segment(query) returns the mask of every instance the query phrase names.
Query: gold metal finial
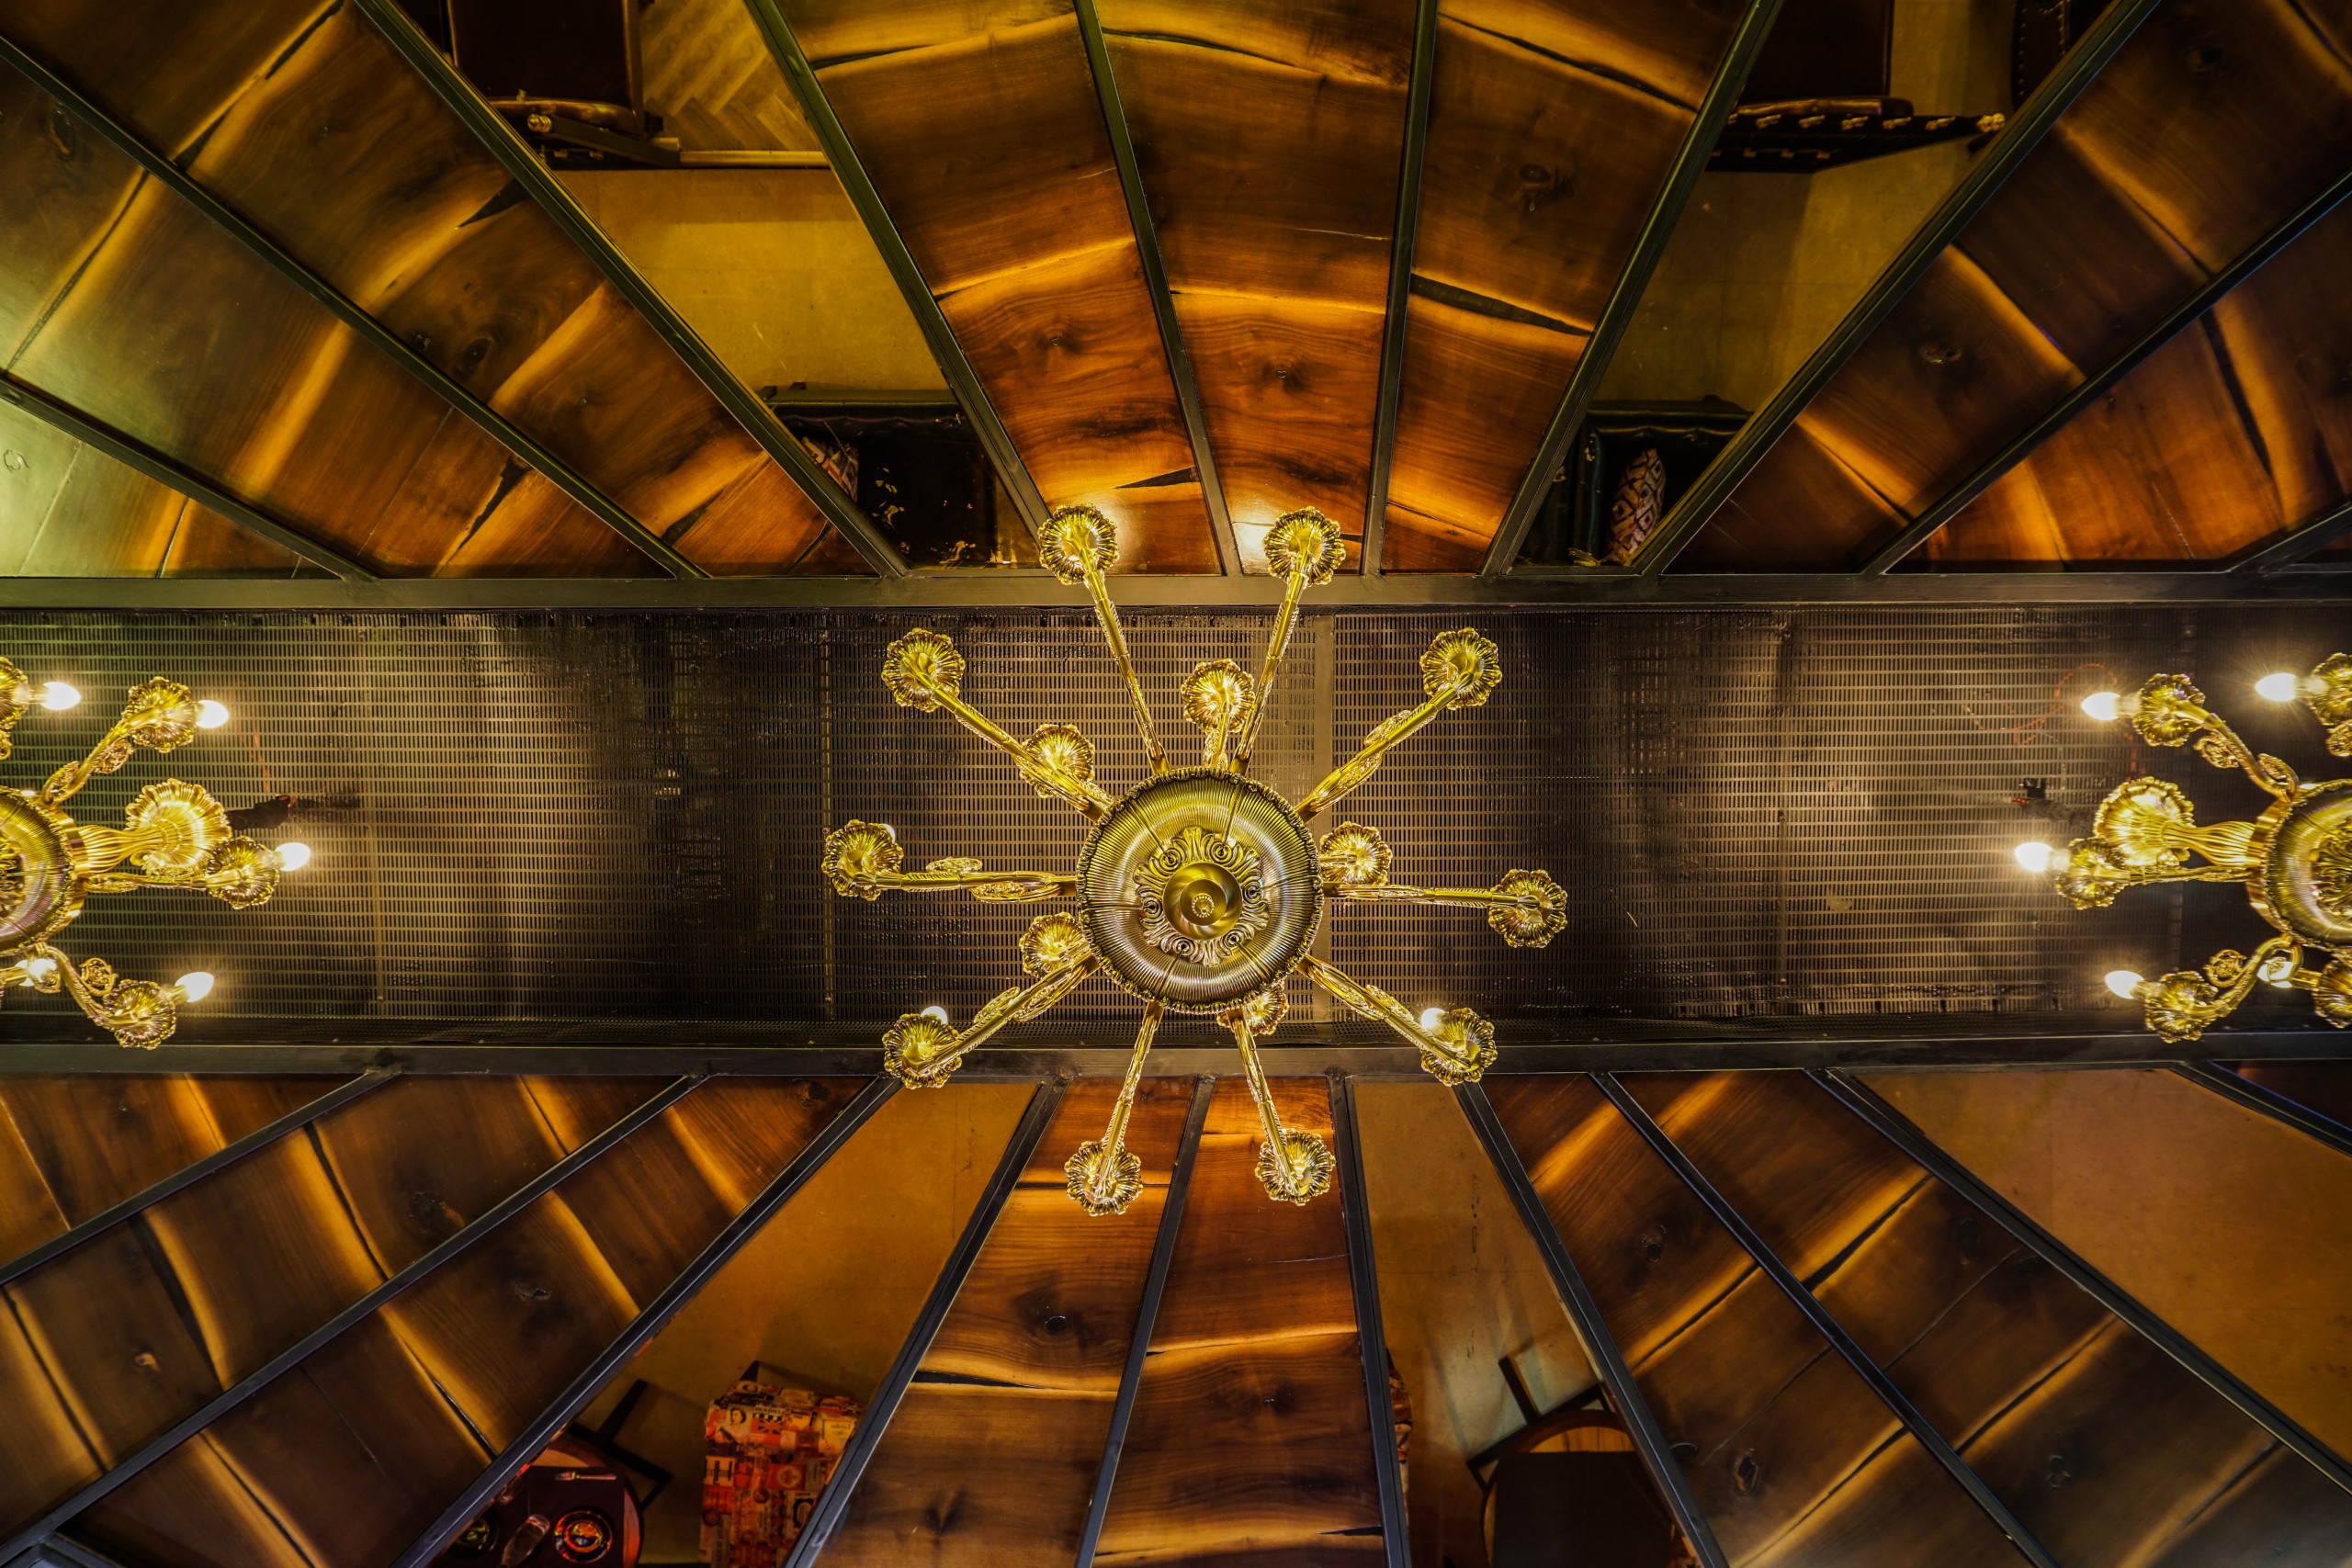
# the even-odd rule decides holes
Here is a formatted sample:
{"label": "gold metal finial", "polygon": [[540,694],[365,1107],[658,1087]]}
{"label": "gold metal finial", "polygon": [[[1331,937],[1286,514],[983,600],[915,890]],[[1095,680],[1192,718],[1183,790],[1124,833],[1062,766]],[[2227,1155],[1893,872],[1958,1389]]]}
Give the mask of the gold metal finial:
{"label": "gold metal finial", "polygon": [[[2216,768],[2241,771],[2272,796],[2270,805],[2254,820],[2199,824],[2188,793],[2169,781],[2143,776],[2120,783],[2100,803],[2088,835],[2073,840],[2050,871],[2053,887],[2080,909],[2106,907],[2129,886],[2183,881],[2244,883],[2252,908],[2279,932],[2246,954],[2224,949],[2199,969],[2171,972],[2151,981],[2120,970],[2108,977],[2111,989],[2142,1002],[2148,1026],[2169,1043],[2191,1042],[2242,1004],[2257,983],[2307,990],[2319,1015],[2340,1028],[2352,1023],[2352,778],[2304,784],[2287,762],[2248,748],[2185,674],[2154,675],[2126,700],[2104,694],[2085,705],[2096,716],[2123,719],[2150,745],[2189,748]],[[2298,680],[2281,676],[2280,701],[2299,694],[2328,731],[2330,750],[2352,755],[2352,658],[2336,653]],[[2316,969],[2304,964],[2307,947],[2329,955]]]}
{"label": "gold metal finial", "polygon": [[894,830],[854,818],[826,839],[820,869],[838,894],[872,900],[886,891],[965,890],[989,901],[1073,897],[1074,910],[1036,919],[1020,942],[1025,984],[1003,990],[959,1031],[936,1010],[901,1016],[885,1035],[885,1069],[913,1088],[944,1084],[970,1053],[1011,1023],[1038,1017],[1098,971],[1137,998],[1145,1010],[1121,1095],[1103,1138],[1080,1145],[1064,1167],[1071,1198],[1091,1214],[1123,1213],[1142,1190],[1141,1162],[1124,1144],[1134,1100],[1160,1022],[1170,1012],[1216,1018],[1232,1033],[1263,1130],[1258,1174],[1273,1199],[1304,1203],[1329,1190],[1335,1166],[1326,1140],[1282,1122],[1257,1049],[1287,1009],[1283,982],[1300,967],[1350,1009],[1387,1024],[1414,1045],[1422,1067],[1445,1084],[1474,1081],[1496,1057],[1492,1025],[1470,1009],[1431,1010],[1422,1016],[1308,955],[1328,903],[1404,902],[1476,908],[1512,946],[1542,947],[1565,927],[1566,896],[1545,872],[1514,869],[1492,888],[1419,888],[1389,883],[1390,851],[1374,829],[1346,821],[1317,843],[1303,820],[1371,777],[1385,752],[1447,709],[1483,704],[1501,676],[1495,644],[1468,627],[1440,636],[1420,660],[1426,701],[1375,728],[1360,751],[1296,809],[1246,771],[1306,587],[1329,581],[1345,557],[1338,526],[1311,508],[1284,514],[1267,535],[1267,560],[1285,587],[1259,677],[1229,659],[1198,664],[1181,687],[1182,713],[1204,736],[1202,767],[1168,768],[1106,582],[1118,551],[1114,527],[1092,507],[1060,507],[1041,532],[1041,558],[1063,582],[1086,584],[1151,758],[1151,774],[1114,799],[1093,783],[1093,749],[1069,726],[1047,725],[1019,741],[962,699],[965,659],[944,633],[917,629],[889,644],[882,677],[899,704],[948,714],[1003,753],[1040,794],[1065,799],[1094,821],[1072,874],[989,870],[977,859],[952,856],[909,873]]}

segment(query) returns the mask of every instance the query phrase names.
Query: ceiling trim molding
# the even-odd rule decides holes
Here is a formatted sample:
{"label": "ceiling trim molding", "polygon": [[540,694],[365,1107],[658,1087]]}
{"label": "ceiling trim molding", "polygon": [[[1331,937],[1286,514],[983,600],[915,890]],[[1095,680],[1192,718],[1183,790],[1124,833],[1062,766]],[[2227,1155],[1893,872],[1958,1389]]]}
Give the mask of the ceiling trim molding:
{"label": "ceiling trim molding", "polygon": [[[119,577],[0,577],[0,612],[117,612],[415,614],[1005,609],[1088,609],[1088,597],[1043,572],[1017,569],[924,570],[891,580],[848,577],[643,579]],[[1462,575],[1339,576],[1319,593],[1317,610],[1505,607],[1669,609],[1815,605],[2352,604],[2352,574],[2313,567],[2294,570],[1902,572],[1875,577],[1854,574],[1673,574],[1658,578],[1618,570],[1518,571],[1498,579]],[[1275,609],[1284,583],[1273,578],[1138,574],[1113,578],[1122,612]],[[78,434],[96,427],[64,423],[18,399],[20,389],[0,378],[0,397]],[[2352,509],[2330,525],[2352,530]]]}
{"label": "ceiling trim molding", "polygon": [[[772,409],[723,364],[701,337],[617,249],[509,124],[435,48],[395,0],[355,0],[357,7],[518,185],[643,318],[745,431],[792,479],[820,513],[842,534],[874,572],[887,580],[908,570],[897,548],[826,473],[808,449],[784,427]],[[709,576],[662,544],[664,565],[673,557],[695,578]]]}
{"label": "ceiling trim molding", "polygon": [[[2201,317],[2352,195],[2352,170],[2348,170],[2267,232],[2075,389],[1867,558],[1860,570],[1874,576],[1890,570],[2055,434],[2095,403],[2129,373]],[[2298,526],[2287,539],[2299,540],[2305,528]]]}
{"label": "ceiling trim molding", "polygon": [[461,1492],[401,1554],[392,1568],[413,1568],[434,1562],[517,1473],[586,1407],[612,1377],[673,1318],[728,1262],[775,1217],[899,1089],[896,1080],[877,1075],[741,1211],[676,1278],[653,1297],[622,1332],[568,1382],[562,1393],[502,1450],[495,1461]]}
{"label": "ceiling trim molding", "polygon": [[[4,371],[0,371],[0,401],[38,419],[195,502],[201,504],[351,585],[379,581],[366,566],[224,490],[184,464],[96,421]],[[170,581],[174,579],[121,579],[109,581]],[[62,583],[74,579],[48,579]]]}
{"label": "ceiling trim molding", "polygon": [[1362,526],[1359,568],[1362,577],[1379,578],[1384,572],[1385,527],[1400,401],[1419,212],[1434,79],[1438,0],[1419,0],[1398,185],[1396,217],[1392,236],[1392,258],[1384,325],[1371,466],[1368,479],[1366,513]]}
{"label": "ceiling trim molding", "polygon": [[1503,518],[1481,571],[1487,576],[1501,575],[1511,570],[1546,492],[1600,386],[1615,353],[1636,313],[1657,267],[1780,13],[1782,0],[1751,0],[1643,226],[1625,268],[1617,279],[1578,360],[1550,425]]}
{"label": "ceiling trim molding", "polygon": [[2352,1467],[2274,1404],[2098,1270],[1951,1157],[1908,1120],[1866,1086],[1835,1071],[1813,1073],[1811,1077],[1904,1154],[1976,1206],[2078,1286],[2345,1490],[2352,1492]]}
{"label": "ceiling trim molding", "polygon": [[2014,172],[2161,0],[2116,0],[1993,141],[1975,166],[1910,239],[1834,332],[1733,438],[1662,521],[1636,557],[1637,569],[1649,576],[1662,573],[1805,409]]}
{"label": "ceiling trim molding", "polygon": [[1855,1373],[2035,1568],[2060,1568],[2052,1554],[1868,1354],[1637,1100],[1610,1073],[1593,1074],[1594,1082],[1617,1111],[1742,1249]]}
{"label": "ceiling trim molding", "polygon": [[180,167],[13,40],[0,35],[0,58],[60,102],[103,138],[413,377],[673,576],[707,576],[596,484],[440,368],[347,296],[268,237]]}
{"label": "ceiling trim molding", "polygon": [[1242,570],[1238,548],[1196,385],[1175,309],[1139,164],[1094,0],[1073,0],[1077,23],[1087,55],[1139,254],[1141,267],[1194,460],[1195,472],[1211,521],[1220,567],[1225,575],[1238,575]]}
{"label": "ceiling trim molding", "polygon": [[[744,0],[775,61],[790,85],[845,194],[881,255],[944,377],[976,433],[996,475],[1034,535],[1046,522],[1050,510],[871,179],[776,0]],[[379,5],[390,0],[362,0]]]}

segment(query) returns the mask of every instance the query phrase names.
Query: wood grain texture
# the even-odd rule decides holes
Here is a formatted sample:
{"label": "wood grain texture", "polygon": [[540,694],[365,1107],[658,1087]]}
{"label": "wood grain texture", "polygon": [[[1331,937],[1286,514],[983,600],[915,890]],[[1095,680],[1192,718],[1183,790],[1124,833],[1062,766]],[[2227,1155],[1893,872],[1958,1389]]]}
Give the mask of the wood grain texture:
{"label": "wood grain texture", "polygon": [[1129,1125],[1128,1147],[1144,1161],[1145,1190],[1122,1217],[1090,1217],[1069,1198],[1063,1164],[1080,1143],[1101,1137],[1119,1086],[1109,1079],[1086,1079],[1066,1094],[898,1407],[824,1559],[830,1564],[1068,1565],[1079,1543],[1153,1249],[1169,1176],[1192,1093],[1189,1079],[1147,1080]]}
{"label": "wood grain texture", "polygon": [[1138,493],[1134,486],[1189,472],[1193,461],[1076,17],[1069,0],[850,6],[834,0],[788,0],[783,6],[859,157],[1023,460],[1049,504],[1094,503],[1119,525],[1122,570],[1215,570],[1216,554],[1198,491]]}
{"label": "wood grain texture", "polygon": [[1388,570],[1475,570],[1539,446],[1617,278],[1625,266],[1742,9],[1728,0],[1679,0],[1638,7],[1620,0],[1442,0],[1414,261],[1415,276],[1484,302],[1481,320],[1467,310],[1435,311],[1416,297],[1409,311],[1386,533]]}
{"label": "wood grain texture", "polygon": [[62,1215],[69,1224],[82,1222],[210,1154],[259,1123],[232,1119],[233,1132],[223,1129],[198,1080],[179,1074],[96,1077],[11,1077],[0,1083],[0,1105]]}
{"label": "wood grain texture", "polygon": [[[1669,1439],[1692,1450],[1683,1467],[1730,1560],[1736,1563],[2012,1563],[2019,1560],[2007,1539],[1717,1223],[1586,1078],[1489,1077],[1487,1091],[1560,1237],[1579,1267]],[[1702,1089],[1683,1110],[1695,1115],[1711,1096]]]}
{"label": "wood grain texture", "polygon": [[[107,1497],[75,1522],[76,1532],[134,1561],[167,1562],[178,1568],[231,1568],[285,1561],[312,1568],[354,1568],[388,1562],[432,1521],[424,1496],[454,1494],[490,1457],[388,1329],[370,1319]],[[368,1421],[364,1441],[351,1417]]]}
{"label": "wood grain texture", "polygon": [[1261,535],[1250,531],[1300,505],[1317,505],[1353,534],[1365,508],[1412,40],[1408,9],[1236,3],[1195,7],[1154,0],[1110,0],[1098,7],[1228,508],[1250,569],[1263,570]]}
{"label": "wood grain texture", "polygon": [[2212,561],[2257,546],[2315,520],[2352,496],[2352,403],[2341,370],[2352,358],[2352,318],[2338,283],[2352,245],[2352,212],[2338,209],[2121,380],[2109,395],[2059,432],[1929,541],[1930,559],[1961,567],[2000,562]]}
{"label": "wood grain texture", "polygon": [[[2324,186],[2352,159],[2352,63],[2335,50],[2313,17],[2343,17],[2341,4],[2309,8],[2291,0],[2174,0],[2154,11],[1964,229],[1813,399],[1796,425],[1735,492],[1741,548],[1701,550],[1693,566],[1770,557],[1784,570],[1831,570],[1865,558]],[[2246,525],[2172,524],[2173,513],[2148,492],[2149,476],[2165,464],[2133,446],[2136,483],[2109,468],[2104,482],[2124,481],[2119,511],[2137,524],[2070,539],[2064,559],[2180,558],[2178,532],[2250,537]],[[1770,470],[1817,462],[1801,449],[1810,442],[1864,482],[1843,504],[1791,508],[1792,484]],[[2048,532],[2019,525],[2004,536],[2009,552],[2040,543],[2044,553],[1988,557],[1984,538],[1941,547],[1931,560],[2050,559]],[[2213,471],[2213,491],[2265,491],[2258,466]],[[2012,475],[2009,512],[2031,512],[2030,482]],[[2052,494],[2047,503],[2073,535],[2073,496]],[[2207,497],[2179,495],[2192,517]],[[2097,406],[2075,423],[2100,421]]]}
{"label": "wood grain texture", "polygon": [[[149,140],[177,152],[187,173],[435,363],[596,483],[655,533],[666,533],[707,506],[745,470],[775,465],[538,208],[354,6],[309,7],[270,28],[221,28],[218,45],[192,52],[171,68],[187,93],[216,107],[193,140],[174,140],[175,123],[116,84],[165,69],[96,35],[106,30],[168,45],[174,27],[142,28],[153,4],[99,25],[90,6],[48,0],[27,14],[16,36]],[[786,483],[752,535],[705,525],[700,545],[734,570],[785,570],[829,527],[803,492]],[[568,523],[556,529],[570,575],[634,575],[648,568],[637,552],[589,518],[594,533]],[[380,558],[446,563],[450,540],[428,531],[376,543]],[[528,566],[536,551],[520,544],[506,565]]]}
{"label": "wood grain texture", "polygon": [[[1107,1564],[1362,1565],[1381,1561],[1380,1514],[1342,1214],[1334,1192],[1304,1207],[1271,1201],[1254,1176],[1260,1125],[1242,1080],[1228,1077],[1218,1082],[1196,1159],[1178,1241],[1095,1561]],[[1272,1088],[1286,1124],[1330,1136],[1329,1094],[1320,1079],[1275,1079]]]}
{"label": "wood grain texture", "polygon": [[[2206,1514],[2241,1507],[2234,1483],[2274,1445],[2260,1427],[1808,1081],[1793,1074],[1636,1075],[1625,1084],[1691,1160],[1939,1432],[2061,1562],[2140,1562],[2164,1540]],[[2307,1500],[2292,1527],[2352,1532],[2352,1498]]]}

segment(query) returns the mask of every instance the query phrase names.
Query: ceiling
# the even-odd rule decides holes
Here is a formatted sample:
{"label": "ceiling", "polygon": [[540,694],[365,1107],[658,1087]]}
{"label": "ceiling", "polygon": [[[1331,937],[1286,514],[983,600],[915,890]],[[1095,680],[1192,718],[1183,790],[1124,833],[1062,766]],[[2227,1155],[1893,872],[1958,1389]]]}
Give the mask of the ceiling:
{"label": "ceiling", "polygon": [[[1262,571],[1263,525],[1309,503],[1340,520],[1357,571],[1584,580],[2284,567],[2333,543],[2352,480],[2352,318],[2337,299],[2352,126],[2352,20],[2297,0],[2119,0],[2020,105],[2007,103],[2007,7],[1960,1],[1898,7],[1885,79],[1928,111],[2007,116],[1996,131],[1802,175],[1707,167],[1716,129],[1770,34],[1771,5],[1447,0],[1414,8],[1056,0],[882,6],[817,0],[658,0],[639,16],[646,106],[662,115],[681,168],[549,171],[389,0],[93,10],[77,0],[32,0],[0,28],[0,156],[36,218],[0,265],[0,337],[7,341],[0,567],[16,575],[571,578],[988,575],[929,563],[883,488],[830,472],[763,401],[890,397],[949,405],[989,468],[979,558],[1020,575],[1045,508],[1085,502],[1117,521],[1124,573]],[[1663,501],[1664,520],[1627,563],[1582,569],[1521,551],[1593,405],[1731,403],[1737,434]]]}

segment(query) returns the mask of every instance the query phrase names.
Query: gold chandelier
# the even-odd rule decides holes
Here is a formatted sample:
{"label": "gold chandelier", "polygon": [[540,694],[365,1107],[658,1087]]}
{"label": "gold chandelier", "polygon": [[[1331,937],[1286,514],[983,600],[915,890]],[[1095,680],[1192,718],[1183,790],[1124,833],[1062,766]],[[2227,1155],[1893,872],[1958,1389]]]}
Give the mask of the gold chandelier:
{"label": "gold chandelier", "polygon": [[[155,677],[131,689],[119,718],[82,759],[57,770],[38,791],[0,790],[0,988],[23,986],[49,995],[63,990],[93,1021],[111,1032],[122,1045],[153,1048],[174,1033],[179,1006],[201,1000],[213,987],[214,977],[199,970],[169,984],[121,978],[106,960],[93,956],[76,967],[51,940],[82,913],[89,896],[158,887],[201,890],[238,909],[264,903],[275,890],[281,874],[307,863],[311,852],[299,842],[269,848],[232,830],[223,807],[199,785],[171,778],[148,786],[128,806],[122,829],[78,823],[65,807],[93,777],[118,772],[140,747],[164,753],[228,721],[228,709],[176,682]],[[16,664],[0,657],[0,760],[13,750],[9,732],[36,705],[54,711],[71,708],[81,699],[72,686],[55,681],[35,690]]]}
{"label": "gold chandelier", "polygon": [[1302,1204],[1329,1190],[1334,1157],[1322,1137],[1282,1123],[1257,1047],[1285,1017],[1287,980],[1298,971],[1351,1011],[1385,1024],[1416,1045],[1422,1068],[1446,1085],[1476,1081],[1496,1056],[1492,1024],[1470,1009],[1411,1010],[1378,987],[1354,979],[1307,951],[1329,902],[1407,903],[1476,908],[1510,945],[1542,947],[1565,925],[1565,892],[1544,870],[1512,870],[1491,888],[1419,887],[1390,883],[1391,852],[1374,828],[1345,821],[1317,841],[1306,824],[1373,777],[1386,752],[1449,709],[1481,705],[1501,679],[1495,645],[1471,628],[1439,635],[1419,660],[1425,699],[1375,726],[1360,749],[1294,807],[1249,773],[1250,761],[1305,589],[1329,581],[1343,555],[1338,527],[1311,508],[1282,516],[1266,536],[1267,562],[1285,590],[1259,675],[1228,660],[1200,663],[1182,685],[1182,711],[1204,737],[1198,766],[1169,765],[1105,582],[1117,548],[1113,525],[1091,506],[1057,509],[1042,533],[1041,558],[1064,584],[1085,584],[1150,758],[1149,776],[1116,797],[1093,781],[1091,744],[1069,725],[1043,724],[1024,741],[991,722],[959,695],[966,660],[944,634],[916,629],[889,645],[881,677],[899,705],[948,715],[1000,750],[1041,795],[1063,800],[1093,823],[1071,873],[994,870],[970,858],[939,858],[910,873],[890,826],[854,819],[828,835],[821,865],[837,894],[873,900],[884,892],[960,891],[987,903],[1075,899],[1075,910],[1038,917],[1019,942],[1027,982],[1001,992],[959,1030],[938,1007],[901,1016],[884,1036],[885,1068],[910,1089],[943,1085],[969,1053],[1012,1022],[1038,1018],[1099,971],[1138,998],[1144,1010],[1124,1085],[1102,1139],[1082,1145],[1066,1164],[1069,1194],[1091,1214],[1120,1214],[1142,1190],[1141,1159],[1124,1145],[1126,1122],[1156,1032],[1168,1012],[1213,1016],[1231,1032],[1264,1131],[1256,1171],[1271,1198]]}
{"label": "gold chandelier", "polygon": [[[2096,813],[2092,831],[2054,860],[2053,883],[2079,909],[2108,906],[2126,887],[2154,883],[2196,881],[2245,884],[2252,908],[2278,932],[2247,954],[2225,948],[2199,969],[2169,973],[2152,981],[2122,969],[2105,977],[2116,995],[2143,1002],[2147,1025],[2170,1043],[2193,1040],[2240,1005],[2258,982],[2309,991],[2318,1014],[2339,1028],[2352,1023],[2352,778],[2304,784],[2283,760],[2252,751],[2184,674],[2157,674],[2129,697],[2101,691],[2084,700],[2083,710],[2096,720],[2125,719],[2150,745],[2189,746],[2216,768],[2242,771],[2272,799],[2257,819],[2199,825],[2186,792],[2166,780],[2130,778],[2109,794]],[[2352,757],[2352,658],[2338,652],[2301,677],[2281,672],[2263,677],[2256,690],[2268,701],[2302,701],[2327,729],[2330,753]],[[2018,852],[2028,864],[2048,854],[2042,845],[2028,844]],[[2316,969],[2305,964],[2307,947],[2327,955]]]}

